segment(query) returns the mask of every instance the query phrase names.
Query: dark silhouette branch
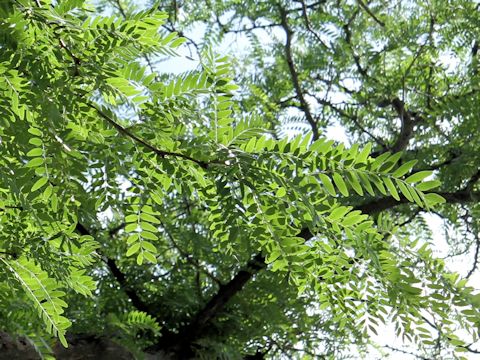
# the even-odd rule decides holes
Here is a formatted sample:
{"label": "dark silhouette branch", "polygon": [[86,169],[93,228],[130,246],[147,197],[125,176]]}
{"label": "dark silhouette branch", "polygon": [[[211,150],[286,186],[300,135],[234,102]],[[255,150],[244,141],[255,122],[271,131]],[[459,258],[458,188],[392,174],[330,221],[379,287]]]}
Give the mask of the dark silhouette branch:
{"label": "dark silhouette branch", "polygon": [[357,0],[358,4],[376,23],[382,27],[385,27],[385,23],[379,19],[362,0]]}
{"label": "dark silhouette branch", "polygon": [[158,344],[148,349],[149,353],[164,349],[171,349],[178,353],[180,359],[188,359],[193,355],[192,348],[193,343],[197,340],[215,317],[222,312],[227,304],[235,295],[241,291],[248,281],[252,279],[254,275],[266,267],[265,259],[263,255],[259,253],[249,260],[244,268],[236,273],[234,277],[227,283],[220,286],[216,294],[192,317],[191,321],[176,334],[166,332]]}
{"label": "dark silhouette branch", "polygon": [[361,76],[367,79],[371,79],[370,78],[366,69],[361,65],[359,56],[355,53],[354,47],[352,43],[352,34],[350,28],[351,23],[353,22],[359,11],[355,11],[349,20],[343,27],[343,28],[345,35],[345,41],[349,47],[352,53],[353,59],[358,72],[359,72]]}
{"label": "dark silhouette branch", "polygon": [[319,133],[317,123],[313,117],[310,107],[305,97],[304,91],[302,90],[297,70],[293,59],[292,48],[292,43],[293,33],[291,29],[288,24],[287,12],[284,8],[280,7],[279,9],[281,17],[281,24],[286,34],[285,53],[286,58],[288,67],[294,88],[298,99],[300,103],[300,109],[304,112],[306,119],[310,126],[312,130],[314,140],[318,139]]}
{"label": "dark silhouette branch", "polygon": [[96,111],[103,119],[117,130],[121,134],[133,140],[154,153],[163,158],[168,156],[180,158],[191,161],[197,164],[202,168],[207,169],[210,163],[204,161],[195,159],[185,154],[177,153],[161,150],[132,133],[127,129],[115,121],[109,116],[95,105],[91,103],[87,103],[88,106]]}
{"label": "dark silhouette branch", "polygon": [[398,348],[393,347],[388,345],[384,345],[385,348],[393,351],[402,353],[404,354],[413,356],[418,359],[423,360],[431,360],[431,358],[425,357],[421,355]]}
{"label": "dark silhouette branch", "polygon": [[174,249],[176,249],[182,258],[186,260],[190,264],[197,270],[205,275],[215,283],[220,286],[222,285],[222,281],[204,267],[199,264],[197,260],[196,260],[189,254],[180,247],[169,230],[162,221],[161,224],[163,228]]}
{"label": "dark silhouette branch", "polygon": [[[104,261],[109,269],[111,273],[118,283],[125,294],[130,300],[133,306],[137,309],[153,316],[156,316],[151,311],[147,305],[129,285],[125,275],[119,268],[116,263],[115,260],[104,256]],[[81,223],[77,223],[76,228],[77,233],[81,235],[87,235],[92,236],[91,232]]]}
{"label": "dark silhouette branch", "polygon": [[305,25],[307,29],[315,38],[324,48],[328,48],[328,47],[324,42],[319,35],[313,28],[309,19],[307,11],[307,3],[306,5],[304,0],[299,0],[302,6],[302,16],[304,20]]}
{"label": "dark silhouette branch", "polygon": [[479,237],[477,233],[475,236],[475,250],[473,263],[472,267],[469,271],[465,277],[466,279],[470,278],[477,269],[479,259],[480,247],[480,235]]}
{"label": "dark silhouette branch", "polygon": [[398,114],[400,118],[401,122],[401,128],[400,133],[396,141],[389,149],[393,152],[397,152],[403,150],[407,147],[410,140],[413,134],[414,126],[416,122],[411,112],[405,109],[405,103],[401,100],[395,97],[391,102],[391,104]]}
{"label": "dark silhouette branch", "polygon": [[[371,214],[380,212],[409,202],[405,197],[401,196],[399,202],[392,197],[387,197],[376,199],[366,203],[356,206],[356,209],[361,211],[366,214]],[[446,203],[453,204],[459,204],[478,201],[480,198],[480,192],[466,192],[465,190],[461,190],[457,192],[435,192],[445,198]]]}

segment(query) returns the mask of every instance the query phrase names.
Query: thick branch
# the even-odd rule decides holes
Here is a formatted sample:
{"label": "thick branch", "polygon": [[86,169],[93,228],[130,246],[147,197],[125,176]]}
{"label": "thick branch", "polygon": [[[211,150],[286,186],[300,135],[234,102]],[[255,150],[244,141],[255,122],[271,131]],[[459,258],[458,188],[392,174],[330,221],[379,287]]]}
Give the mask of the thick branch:
{"label": "thick branch", "polygon": [[403,150],[407,147],[410,140],[413,134],[414,124],[415,126],[415,121],[410,112],[406,110],[404,102],[397,98],[394,98],[391,103],[394,108],[398,114],[400,118],[401,122],[401,130],[399,135],[395,143],[391,146],[390,150],[393,152],[397,152]]}
{"label": "thick branch", "polygon": [[227,284],[220,286],[219,290],[216,294],[195,317],[188,329],[191,334],[199,334],[206,324],[214,318],[225,306],[231,298],[238,293],[253,276],[255,274],[266,267],[265,260],[262,254],[257,254],[254,258],[249,261],[244,269],[239,271]]}
{"label": "thick branch", "polygon": [[[364,204],[357,206],[356,209],[361,211],[366,214],[371,214],[380,212],[397,206],[409,202],[405,197],[401,196],[399,202],[392,197],[386,197],[378,199],[373,200]],[[445,198],[446,202],[450,204],[461,203],[465,203],[477,201],[480,199],[480,192],[467,192],[464,190],[456,192],[436,192],[440,195]]]}
{"label": "thick branch", "polygon": [[163,349],[171,349],[181,354],[179,358],[190,358],[192,355],[192,345],[199,337],[213,319],[224,309],[226,305],[236,294],[240,292],[248,281],[257,273],[266,267],[265,259],[263,255],[259,253],[246,264],[245,268],[241,270],[227,283],[220,286],[218,291],[207,303],[204,307],[197,312],[188,325],[181,329],[178,334],[166,334],[162,338],[159,344],[148,350],[153,351],[157,351]]}
{"label": "thick branch", "polygon": [[222,285],[222,281],[204,267],[199,264],[193,257],[181,248],[175,240],[173,236],[162,221],[162,225],[164,229],[166,234],[173,246],[178,252],[182,258],[186,260],[187,262],[193,266],[199,271],[203,273],[215,283],[220,286]]}

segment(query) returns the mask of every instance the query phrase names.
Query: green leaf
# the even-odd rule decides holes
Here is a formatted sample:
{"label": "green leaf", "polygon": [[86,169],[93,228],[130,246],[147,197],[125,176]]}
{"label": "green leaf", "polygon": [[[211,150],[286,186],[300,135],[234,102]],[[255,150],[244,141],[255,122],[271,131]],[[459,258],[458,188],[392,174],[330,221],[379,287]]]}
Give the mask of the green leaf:
{"label": "green leaf", "polygon": [[142,231],[141,233],[141,237],[146,239],[153,240],[158,240],[157,234],[156,236],[155,234],[148,231]]}
{"label": "green leaf", "polygon": [[321,173],[317,176],[319,176],[321,182],[329,194],[333,196],[336,196],[336,192],[332,182],[328,176],[322,173]]}
{"label": "green leaf", "polygon": [[128,257],[133,255],[139,251],[141,244],[140,242],[135,242],[127,251],[126,256]]}
{"label": "green leaf", "polygon": [[445,203],[447,201],[441,195],[434,193],[427,193],[429,194],[424,194],[425,200],[427,205],[429,206],[433,206],[437,204]]}
{"label": "green leaf", "polygon": [[342,207],[335,208],[328,217],[331,221],[335,221],[339,219],[349,212],[350,209],[347,207]]}
{"label": "green leaf", "polygon": [[145,259],[154,264],[158,263],[157,262],[157,259],[155,255],[150,252],[143,252],[143,255]]}
{"label": "green leaf", "polygon": [[414,202],[414,200],[408,189],[407,185],[406,185],[400,180],[396,180],[397,185],[401,191],[405,198],[407,198],[408,201],[413,202]]}
{"label": "green leaf", "polygon": [[37,167],[41,166],[44,162],[44,159],[42,157],[38,157],[30,160],[25,166],[29,168],[32,167]]}
{"label": "green leaf", "polygon": [[358,195],[362,196],[365,194],[364,193],[358,178],[355,172],[346,172],[346,177],[350,185],[355,191]]}
{"label": "green leaf", "polygon": [[143,264],[144,254],[145,254],[144,252],[140,252],[137,256],[136,260],[138,265],[142,265]]}
{"label": "green leaf", "polygon": [[413,174],[406,179],[404,180],[408,183],[415,183],[421,181],[432,174],[432,171],[421,171],[414,174]]}
{"label": "green leaf", "polygon": [[27,153],[27,156],[32,157],[38,157],[43,155],[43,151],[42,148],[35,148],[31,150]]}
{"label": "green leaf", "polygon": [[410,171],[415,165],[418,161],[419,160],[410,160],[402,165],[398,168],[392,173],[392,176],[396,178],[400,178],[401,177]]}
{"label": "green leaf", "polygon": [[128,232],[136,231],[138,227],[138,223],[134,222],[136,223],[128,223],[125,227],[125,232],[130,233]]}
{"label": "green leaf", "polygon": [[423,191],[427,191],[437,187],[440,186],[441,182],[438,180],[432,180],[430,181],[425,181],[421,183],[416,186],[417,190]]}
{"label": "green leaf", "polygon": [[386,189],[385,188],[384,183],[380,177],[376,175],[371,175],[370,177],[375,186],[379,191],[381,194],[386,195],[387,195]]}
{"label": "green leaf", "polygon": [[364,189],[372,196],[375,196],[375,193],[368,177],[364,173],[360,172],[359,171],[358,175],[362,184]]}
{"label": "green leaf", "polygon": [[58,337],[59,339],[61,344],[66,348],[68,348],[68,344],[66,339],[63,333],[64,332],[60,332],[58,333]]}
{"label": "green leaf", "polygon": [[157,250],[155,246],[151,243],[147,241],[142,241],[141,244],[142,248],[148,251],[148,252],[155,253],[153,254],[157,253]]}
{"label": "green leaf", "polygon": [[28,130],[29,133],[36,136],[41,137],[42,135],[42,130],[41,132],[38,128],[30,127]]}
{"label": "green leaf", "polygon": [[377,170],[386,160],[391,154],[390,152],[386,152],[375,158],[375,160],[370,165],[370,169],[373,171]]}
{"label": "green leaf", "polygon": [[147,222],[142,222],[141,221],[140,226],[142,229],[143,230],[149,231],[154,233],[159,231],[158,230],[155,226]]}
{"label": "green leaf", "polygon": [[42,178],[38,179],[32,187],[31,190],[31,192],[34,192],[42,187],[48,182],[48,178],[46,177],[40,177]]}
{"label": "green leaf", "polygon": [[125,222],[127,223],[138,222],[138,216],[134,214],[132,214],[125,217]]}
{"label": "green leaf", "polygon": [[372,147],[372,145],[371,143],[367,143],[363,149],[358,155],[356,158],[356,162],[359,163],[367,163],[368,156],[370,155]]}
{"label": "green leaf", "polygon": [[147,222],[148,222],[156,224],[160,224],[160,221],[158,219],[151,215],[144,212],[142,212],[140,216],[141,219]]}
{"label": "green leaf", "polygon": [[389,177],[385,177],[383,180],[389,191],[391,195],[395,200],[400,201],[400,198],[396,188],[392,181]]}
{"label": "green leaf", "polygon": [[333,179],[335,183],[335,184],[339,190],[344,196],[348,196],[349,194],[347,187],[342,177],[338,173],[334,173],[333,175]]}
{"label": "green leaf", "polygon": [[280,189],[279,187],[276,193],[276,197],[278,198],[281,198],[285,196],[286,194],[286,189],[284,187],[280,187]]}

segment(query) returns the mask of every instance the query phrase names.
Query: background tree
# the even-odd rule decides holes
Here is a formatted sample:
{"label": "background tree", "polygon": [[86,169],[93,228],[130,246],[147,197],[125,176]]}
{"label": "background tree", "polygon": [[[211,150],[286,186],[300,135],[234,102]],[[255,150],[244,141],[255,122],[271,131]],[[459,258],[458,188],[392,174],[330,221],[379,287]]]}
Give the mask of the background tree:
{"label": "background tree", "polygon": [[[0,25],[0,81],[2,121],[0,264],[2,344],[6,353],[35,358],[37,353],[64,358],[71,356],[181,358],[343,358],[354,352],[372,352],[372,335],[388,324],[422,356],[444,358],[477,351],[478,297],[465,279],[447,270],[443,261],[432,256],[430,231],[420,215],[431,207],[455,229],[468,235],[451,239],[453,252],[468,252],[469,246],[477,246],[476,209],[478,162],[475,154],[477,82],[476,59],[477,19],[474,5],[466,1],[444,2],[251,2],[161,2],[141,11],[133,4],[118,2],[103,3],[104,17],[79,0],[55,2],[18,0],[3,4]],[[199,57],[199,68],[178,76],[162,71],[162,59],[173,56],[185,40],[173,32],[179,31]],[[234,32],[251,41],[251,51],[233,61],[216,55],[215,45]],[[351,147],[321,137],[333,125],[345,129]],[[206,29],[199,44],[190,40],[189,30]],[[474,248],[472,272],[476,266],[478,250]],[[430,192],[441,183],[440,195]],[[21,342],[33,342],[36,349]]]}

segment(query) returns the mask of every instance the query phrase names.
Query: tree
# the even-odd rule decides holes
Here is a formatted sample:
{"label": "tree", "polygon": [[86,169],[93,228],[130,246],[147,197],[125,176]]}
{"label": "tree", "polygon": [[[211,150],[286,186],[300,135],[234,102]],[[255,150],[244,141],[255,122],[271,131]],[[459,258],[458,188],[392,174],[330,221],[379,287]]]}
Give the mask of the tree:
{"label": "tree", "polygon": [[[2,3],[0,29],[0,78],[2,122],[0,264],[1,342],[12,357],[34,358],[39,354],[64,358],[81,354],[107,358],[249,358],[310,357],[341,358],[353,351],[370,351],[371,336],[386,323],[394,324],[397,335],[417,347],[421,355],[444,358],[475,350],[479,319],[477,295],[466,279],[452,272],[431,251],[429,232],[419,213],[433,209],[458,228],[475,235],[478,168],[475,149],[477,67],[474,6],[467,1],[421,3],[359,2],[338,6],[332,1],[279,3],[268,1],[240,5],[236,2],[156,4],[143,11],[116,1],[103,17],[81,0],[55,2],[18,0]],[[212,46],[198,45],[201,64],[196,70],[179,75],[161,72],[160,57],[172,57],[186,40],[184,32],[197,21],[208,22],[205,44],[212,43],[232,32],[244,32],[254,45],[243,66],[215,53]],[[347,129],[354,145],[346,146],[320,136],[332,122]],[[456,51],[459,65],[448,74],[441,73],[440,59],[445,50]],[[255,37],[258,28],[283,30],[283,38],[261,42]],[[286,130],[285,123],[301,128],[298,136]],[[473,41],[473,51],[462,46]],[[451,22],[453,11],[462,15]]]}

